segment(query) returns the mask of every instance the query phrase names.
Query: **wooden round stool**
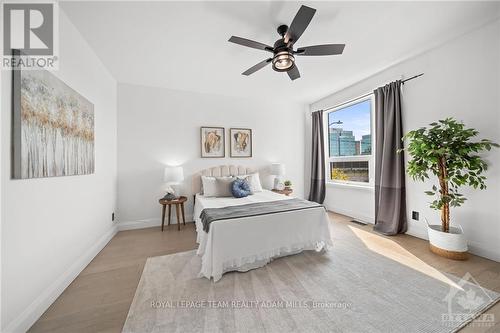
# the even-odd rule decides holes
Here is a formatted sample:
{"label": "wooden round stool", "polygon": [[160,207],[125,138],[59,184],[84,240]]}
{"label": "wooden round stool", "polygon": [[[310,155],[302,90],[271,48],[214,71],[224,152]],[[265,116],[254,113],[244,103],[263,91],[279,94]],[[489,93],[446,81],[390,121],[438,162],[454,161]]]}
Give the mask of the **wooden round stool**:
{"label": "wooden round stool", "polygon": [[180,230],[180,215],[182,212],[182,218],[184,226],[185,224],[185,219],[184,204],[187,200],[186,196],[181,196],[177,198],[172,200],[160,199],[159,202],[163,207],[162,208],[162,227],[161,229],[163,232],[164,228],[165,216],[166,206],[168,206],[168,225],[170,225],[171,217],[171,206],[175,204],[176,211],[178,230]]}

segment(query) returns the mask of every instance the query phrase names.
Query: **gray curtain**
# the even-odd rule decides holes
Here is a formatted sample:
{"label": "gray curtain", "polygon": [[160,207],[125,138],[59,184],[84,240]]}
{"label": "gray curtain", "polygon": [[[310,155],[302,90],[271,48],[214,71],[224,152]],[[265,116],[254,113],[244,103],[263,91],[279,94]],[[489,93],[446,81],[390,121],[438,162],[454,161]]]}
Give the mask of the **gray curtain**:
{"label": "gray curtain", "polygon": [[323,111],[317,111],[312,113],[312,153],[311,176],[311,181],[310,192],[308,200],[323,204],[325,197],[325,167],[324,144],[323,115]]}
{"label": "gray curtain", "polygon": [[401,81],[398,80],[379,88],[374,91],[375,97],[375,129],[376,139],[375,162],[375,225],[374,230],[387,235],[393,235],[406,232],[407,228],[405,186],[405,178],[404,157],[404,153],[397,153],[397,150],[403,147],[402,139],[403,133],[402,124]]}

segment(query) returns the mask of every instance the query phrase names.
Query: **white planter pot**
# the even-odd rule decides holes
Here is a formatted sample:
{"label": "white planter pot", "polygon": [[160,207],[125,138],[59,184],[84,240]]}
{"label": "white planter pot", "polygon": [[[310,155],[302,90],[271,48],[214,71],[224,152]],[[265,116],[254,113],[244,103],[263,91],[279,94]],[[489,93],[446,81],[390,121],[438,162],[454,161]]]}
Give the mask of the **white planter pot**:
{"label": "white planter pot", "polygon": [[463,260],[467,259],[467,250],[468,252],[467,241],[461,227],[450,227],[449,232],[447,233],[441,231],[441,225],[430,225],[426,218],[427,228],[431,251],[441,256],[452,259],[459,260]]}

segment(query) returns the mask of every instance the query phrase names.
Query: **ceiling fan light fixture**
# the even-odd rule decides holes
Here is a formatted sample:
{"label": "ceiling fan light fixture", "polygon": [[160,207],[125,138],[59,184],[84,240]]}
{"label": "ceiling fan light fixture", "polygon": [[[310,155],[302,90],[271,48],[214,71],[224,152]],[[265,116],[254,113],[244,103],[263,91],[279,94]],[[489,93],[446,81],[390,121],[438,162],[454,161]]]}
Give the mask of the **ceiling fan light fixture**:
{"label": "ceiling fan light fixture", "polygon": [[286,71],[293,67],[294,65],[295,59],[293,55],[289,52],[287,51],[281,51],[283,52],[278,52],[273,58],[272,62],[272,66],[275,71],[281,72]]}

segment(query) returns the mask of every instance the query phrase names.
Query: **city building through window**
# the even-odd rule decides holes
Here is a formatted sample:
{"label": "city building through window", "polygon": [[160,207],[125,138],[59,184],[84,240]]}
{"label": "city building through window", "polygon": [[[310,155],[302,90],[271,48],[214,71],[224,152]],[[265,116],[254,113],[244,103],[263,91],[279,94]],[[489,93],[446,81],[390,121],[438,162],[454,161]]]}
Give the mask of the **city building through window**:
{"label": "city building through window", "polygon": [[329,158],[328,179],[333,182],[349,182],[372,183],[372,173],[373,167],[372,150],[372,137],[373,95],[370,95],[336,107],[329,111],[327,119],[328,123],[328,130],[327,143]]}

